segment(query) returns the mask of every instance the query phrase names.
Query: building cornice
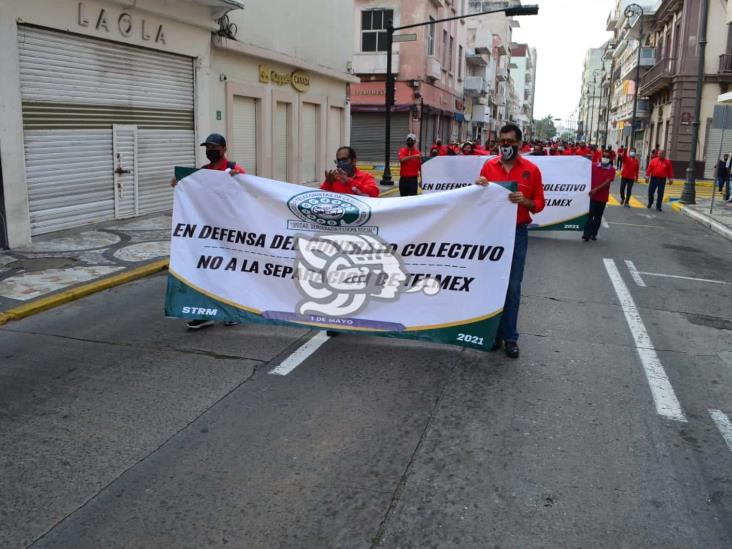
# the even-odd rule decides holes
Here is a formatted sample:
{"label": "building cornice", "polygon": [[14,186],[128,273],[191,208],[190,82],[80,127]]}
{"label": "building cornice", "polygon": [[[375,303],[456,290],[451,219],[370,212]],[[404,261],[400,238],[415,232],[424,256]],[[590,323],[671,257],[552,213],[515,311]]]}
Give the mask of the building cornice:
{"label": "building cornice", "polygon": [[264,60],[275,62],[290,66],[295,66],[299,69],[315,73],[348,83],[360,83],[360,78],[354,75],[321,65],[309,62],[289,55],[264,48],[251,44],[234,40],[219,36],[213,34],[212,39],[212,43],[215,48],[260,58]]}

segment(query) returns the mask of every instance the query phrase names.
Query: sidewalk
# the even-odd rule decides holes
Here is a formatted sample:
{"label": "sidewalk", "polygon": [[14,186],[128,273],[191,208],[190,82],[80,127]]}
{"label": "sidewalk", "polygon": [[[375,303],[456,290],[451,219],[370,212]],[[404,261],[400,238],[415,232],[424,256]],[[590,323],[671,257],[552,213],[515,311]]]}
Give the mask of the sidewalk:
{"label": "sidewalk", "polygon": [[731,241],[732,241],[732,204],[723,200],[721,194],[716,194],[712,211],[710,215],[710,208],[712,204],[711,198],[697,196],[695,205],[682,204],[676,200],[672,201],[671,205],[673,209],[691,218]]}
{"label": "sidewalk", "polygon": [[[171,223],[171,213],[158,213],[127,220],[115,220],[35,237],[32,246],[10,250],[0,250],[0,325],[59,305],[160,271],[167,268]],[[398,191],[398,184],[393,186],[380,186],[381,196],[394,196]]]}

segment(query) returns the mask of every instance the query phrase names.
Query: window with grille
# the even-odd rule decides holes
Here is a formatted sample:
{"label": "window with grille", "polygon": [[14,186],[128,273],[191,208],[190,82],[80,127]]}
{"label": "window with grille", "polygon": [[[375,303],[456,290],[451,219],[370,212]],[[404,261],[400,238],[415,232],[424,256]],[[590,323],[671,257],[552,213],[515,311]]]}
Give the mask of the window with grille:
{"label": "window with grille", "polygon": [[389,20],[393,20],[393,10],[389,9],[362,10],[362,25],[361,48],[363,52],[387,51],[387,38],[386,25]]}

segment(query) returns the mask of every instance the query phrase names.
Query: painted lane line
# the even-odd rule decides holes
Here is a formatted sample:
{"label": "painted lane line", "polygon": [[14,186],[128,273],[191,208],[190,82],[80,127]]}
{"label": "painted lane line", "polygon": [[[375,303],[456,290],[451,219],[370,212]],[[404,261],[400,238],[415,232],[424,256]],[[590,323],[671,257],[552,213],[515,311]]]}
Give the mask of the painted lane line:
{"label": "painted lane line", "polygon": [[608,222],[612,225],[616,225],[627,226],[643,228],[663,228],[659,225],[636,224],[631,223],[615,222]]}
{"label": "painted lane line", "polygon": [[657,413],[669,419],[686,422],[686,418],[672,386],[666,374],[628,288],[624,282],[614,260],[605,258],[604,262],[606,270],[619,300],[632,336],[648,382],[656,408]]}
{"label": "painted lane line", "polygon": [[640,273],[635,266],[633,262],[629,260],[625,260],[625,263],[633,279],[639,287],[647,287],[646,284],[642,278]]}
{"label": "painted lane line", "polygon": [[602,218],[601,222],[603,227],[607,229],[611,228],[610,227],[607,221],[603,218]]}
{"label": "painted lane line", "polygon": [[719,410],[710,409],[708,411],[714,422],[719,430],[729,449],[732,451],[732,424],[727,416]]}
{"label": "painted lane line", "polygon": [[730,282],[699,278],[676,275],[665,274],[661,273],[643,272],[639,272],[639,274],[649,276],[663,277],[694,281],[720,284],[725,285],[730,284]]}
{"label": "painted lane line", "polygon": [[296,350],[284,360],[276,367],[269,372],[269,374],[285,376],[289,374],[316,351],[321,346],[328,341],[329,337],[325,331],[319,331],[303,345]]}

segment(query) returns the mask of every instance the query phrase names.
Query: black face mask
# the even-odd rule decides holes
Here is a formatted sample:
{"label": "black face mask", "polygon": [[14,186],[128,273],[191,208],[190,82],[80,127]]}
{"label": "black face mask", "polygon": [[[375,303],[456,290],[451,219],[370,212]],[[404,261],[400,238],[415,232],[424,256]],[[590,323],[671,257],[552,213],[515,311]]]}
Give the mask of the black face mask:
{"label": "black face mask", "polygon": [[346,173],[348,177],[352,177],[355,173],[355,169],[352,163],[348,160],[340,160],[336,163],[338,168]]}
{"label": "black face mask", "polygon": [[499,151],[502,159],[506,161],[511,161],[517,156],[518,152],[518,146],[513,146],[503,145],[499,147]]}
{"label": "black face mask", "polygon": [[407,142],[406,143],[408,148],[412,148],[415,144],[415,142],[411,140],[407,140]]}
{"label": "black face mask", "polygon": [[207,151],[206,149],[206,156],[208,160],[212,163],[215,163],[222,159],[222,152],[219,150],[212,149],[208,149]]}

